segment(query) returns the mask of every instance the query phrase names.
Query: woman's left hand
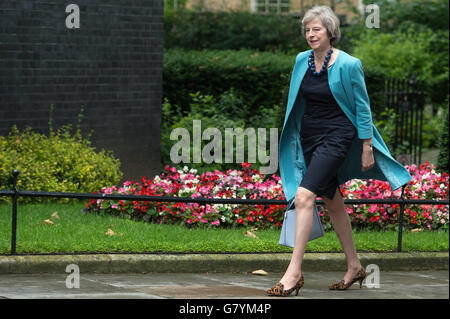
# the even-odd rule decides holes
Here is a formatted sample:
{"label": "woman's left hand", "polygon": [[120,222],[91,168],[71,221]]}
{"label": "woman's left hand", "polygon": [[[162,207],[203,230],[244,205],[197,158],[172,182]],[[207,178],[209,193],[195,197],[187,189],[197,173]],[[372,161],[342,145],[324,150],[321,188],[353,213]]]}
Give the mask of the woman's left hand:
{"label": "woman's left hand", "polygon": [[374,166],[374,159],[372,147],[367,145],[363,145],[363,149],[361,161],[362,163],[362,170],[363,172],[370,169]]}

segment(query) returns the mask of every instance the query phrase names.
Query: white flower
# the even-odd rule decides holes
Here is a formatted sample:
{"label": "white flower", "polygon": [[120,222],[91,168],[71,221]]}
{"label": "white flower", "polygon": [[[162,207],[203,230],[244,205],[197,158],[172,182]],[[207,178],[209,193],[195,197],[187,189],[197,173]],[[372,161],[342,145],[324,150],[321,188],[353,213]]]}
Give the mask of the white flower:
{"label": "white flower", "polygon": [[184,172],[188,172],[189,168],[186,166],[184,166],[183,169]]}
{"label": "white flower", "polygon": [[222,222],[225,222],[226,219],[225,216],[223,216],[220,218]]}
{"label": "white flower", "polygon": [[252,180],[255,181],[260,181],[261,179],[260,175],[256,174],[252,176]]}

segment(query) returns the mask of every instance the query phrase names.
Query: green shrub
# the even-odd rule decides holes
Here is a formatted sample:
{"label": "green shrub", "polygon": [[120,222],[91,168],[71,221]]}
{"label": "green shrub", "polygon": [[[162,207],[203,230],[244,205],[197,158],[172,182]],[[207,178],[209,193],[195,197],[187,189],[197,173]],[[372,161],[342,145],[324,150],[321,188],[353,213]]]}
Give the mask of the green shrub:
{"label": "green shrub", "polygon": [[[310,48],[301,32],[301,18],[297,15],[255,14],[248,12],[202,12],[190,10],[165,10],[164,21],[164,49],[201,50],[205,49],[222,50],[233,50],[248,49],[260,51],[267,51],[277,53],[287,53],[294,54]],[[353,44],[350,40],[358,37],[365,24],[352,22],[348,24],[341,24],[341,38],[337,47],[350,53]],[[360,13],[357,9],[350,6],[354,13]]]}
{"label": "green shrub", "polygon": [[295,63],[295,55],[274,54],[267,52],[262,53],[248,50],[233,51],[229,50],[219,51],[215,50],[201,51],[170,50],[165,52],[163,74],[164,95],[170,103],[179,105],[183,112],[189,112],[190,93],[199,91],[203,94],[217,96],[233,88],[249,107],[270,106],[276,104],[280,104],[283,91],[288,84],[288,77]]}
{"label": "green shrub", "polygon": [[[55,132],[50,128],[49,136],[35,132],[29,127],[21,131],[14,125],[7,137],[0,136],[0,189],[12,189],[12,170],[17,168],[20,172],[17,185],[19,190],[67,192],[95,192],[103,187],[118,184],[123,174],[119,169],[120,161],[114,157],[112,152],[103,150],[97,153],[88,138],[82,138],[79,129],[73,136],[71,124],[60,128]],[[24,202],[41,202],[55,199],[24,197]],[[6,197],[0,197],[0,201],[10,200]],[[69,201],[63,199],[60,201]]]}
{"label": "green shrub", "polygon": [[273,14],[269,15],[254,14],[247,12],[200,12],[188,10],[168,11],[164,15],[164,48],[169,49],[200,50],[204,49],[223,50],[232,50],[249,49],[274,52],[303,51],[308,47],[301,33],[301,24],[298,17]]}
{"label": "green shrub", "polygon": [[[266,128],[266,150],[269,151],[270,128],[280,128],[282,124],[283,116],[281,109],[277,104],[270,107],[261,107],[256,111],[252,111],[241,97],[237,95],[233,89],[222,94],[218,97],[214,97],[210,95],[204,95],[199,92],[190,95],[191,100],[190,107],[190,112],[186,115],[182,115],[179,109],[170,104],[167,100],[163,103],[162,122],[162,132],[161,149],[162,165],[169,165],[181,168],[185,165],[199,170],[199,172],[210,171],[216,169],[224,171],[228,169],[241,169],[241,164],[236,161],[236,150],[237,140],[233,142],[233,163],[225,163],[225,129],[229,128],[233,129],[240,128],[244,130],[248,128],[254,128],[256,136],[258,128]],[[221,132],[222,154],[222,163],[205,163],[203,157],[200,163],[193,163],[193,120],[201,120],[201,135],[206,128],[216,128]],[[177,128],[185,128],[189,133],[190,139],[189,143],[190,147],[190,151],[189,158],[190,164],[184,163],[173,163],[170,156],[171,148],[182,139],[178,136],[176,140],[170,140],[170,133]],[[248,142],[246,137],[243,144],[244,155],[244,161],[248,161]],[[203,150],[205,146],[211,142],[211,139],[201,141],[200,150]],[[252,166],[258,168],[262,165],[259,162]],[[278,130],[277,141],[279,136],[280,130]]]}
{"label": "green shrub", "polygon": [[448,173],[449,171],[449,118],[448,99],[448,95],[446,101],[447,106],[448,107],[444,108],[445,112],[445,117],[444,115],[445,120],[442,126],[441,137],[440,135],[439,144],[439,150],[437,169],[440,171],[444,171]]}
{"label": "green shrub", "polygon": [[448,88],[448,31],[436,31],[424,28],[419,33],[414,27],[410,26],[407,30],[400,30],[390,33],[381,33],[377,30],[366,30],[354,44],[354,50],[353,55],[361,59],[362,63],[367,67],[376,68],[382,71],[386,76],[399,79],[410,78],[414,73],[418,84],[424,88],[428,100],[435,103],[442,103]]}
{"label": "green shrub", "polygon": [[380,9],[380,21],[381,31],[386,32],[394,31],[401,27],[405,23],[412,23],[430,28],[434,30],[448,30],[449,26],[449,0],[409,0],[405,1],[391,0],[378,0],[374,2],[373,0],[363,0],[363,4],[367,5],[376,3]]}
{"label": "green shrub", "polygon": [[[396,115],[394,109],[386,107],[383,112],[379,112],[373,120],[384,141],[389,148],[393,156],[410,153],[410,145],[409,140],[404,140],[402,144],[397,145],[397,149],[394,149],[394,140],[396,135],[395,131],[396,119],[398,115]],[[442,131],[441,130],[442,117],[433,115],[430,109],[425,109],[423,113],[422,128],[422,153],[427,150],[439,147],[437,143],[440,135]],[[411,124],[411,117],[407,115],[404,119],[407,123],[405,123],[405,127],[412,128],[413,132],[416,130],[415,121]]]}
{"label": "green shrub", "polygon": [[[281,105],[284,109],[286,105],[291,73],[295,63],[296,54],[275,54],[268,52],[257,52],[249,50],[231,51],[233,50],[219,51],[214,50],[202,51],[167,50],[164,55],[163,81],[164,89],[164,96],[172,106],[185,114],[189,113],[190,93],[198,91],[205,95],[219,96],[223,93],[232,90],[245,101],[245,105],[253,112],[257,112],[262,107],[269,108],[273,105]],[[364,66],[367,89],[371,100],[372,110],[377,113],[379,109],[383,110],[385,105],[385,98],[383,94],[376,94],[384,91],[385,74],[378,67]]]}

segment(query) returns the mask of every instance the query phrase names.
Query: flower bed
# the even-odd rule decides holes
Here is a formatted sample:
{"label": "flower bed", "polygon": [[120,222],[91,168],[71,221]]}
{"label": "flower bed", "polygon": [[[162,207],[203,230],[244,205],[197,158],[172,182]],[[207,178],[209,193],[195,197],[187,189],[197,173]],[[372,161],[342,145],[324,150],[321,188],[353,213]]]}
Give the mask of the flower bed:
{"label": "flower bed", "polygon": [[[280,177],[275,175],[266,176],[251,168],[250,163],[242,163],[242,170],[229,170],[225,173],[220,171],[206,172],[199,175],[196,170],[185,166],[182,171],[167,165],[162,174],[150,180],[142,177],[141,182],[127,181],[119,189],[115,186],[100,189],[103,194],[126,194],[152,196],[165,196],[215,198],[284,199]],[[200,204],[194,203],[176,203],[140,201],[108,200],[89,200],[84,209],[88,212],[99,212],[129,217],[134,219],[157,223],[180,223],[190,227],[231,227],[246,226],[260,228],[279,228],[282,224],[285,205]],[[431,163],[427,162],[418,166],[406,166],[413,178],[406,187],[404,197],[408,199],[448,199],[448,173],[437,173]],[[369,205],[345,205],[353,226],[358,229],[364,228],[378,230],[394,229],[398,226],[399,204],[371,204]],[[449,217],[449,205],[406,205],[404,215],[404,225],[406,229],[448,229]],[[401,188],[393,192],[387,182],[375,180],[352,180],[341,186],[344,197],[350,199],[378,198],[383,199],[400,198]],[[325,208],[319,205],[319,213],[326,229],[332,229],[330,220]]]}
{"label": "flower bed", "polygon": [[[439,173],[435,171],[435,167],[427,161],[425,164],[405,166],[413,178],[407,185],[404,194],[404,199],[424,199],[443,200],[448,199],[449,191],[449,175],[446,173]],[[388,230],[397,229],[398,225],[398,217],[400,213],[400,204],[370,204],[368,205],[346,205],[346,209],[350,216],[352,225],[357,228],[362,228],[369,227],[376,230]],[[430,205],[406,204],[404,214],[404,225],[407,230],[414,229],[426,229],[430,230],[443,229],[448,230],[449,218],[449,205]],[[392,191],[388,183],[377,180],[351,180],[345,184],[344,190],[342,189],[344,197],[350,199],[379,199],[400,198],[401,194],[401,188]]]}

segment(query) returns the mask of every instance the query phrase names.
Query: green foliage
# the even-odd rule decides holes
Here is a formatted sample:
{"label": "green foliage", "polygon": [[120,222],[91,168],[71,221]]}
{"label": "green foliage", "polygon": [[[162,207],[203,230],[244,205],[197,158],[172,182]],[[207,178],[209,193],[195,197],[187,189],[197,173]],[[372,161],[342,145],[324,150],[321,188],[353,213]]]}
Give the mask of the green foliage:
{"label": "green foliage", "polygon": [[[277,105],[266,107],[261,106],[257,111],[252,111],[245,102],[243,98],[239,96],[235,90],[231,90],[223,93],[217,98],[210,95],[204,95],[199,92],[191,94],[190,112],[184,117],[178,108],[171,105],[166,98],[163,104],[161,153],[162,159],[162,164],[168,164],[182,168],[186,163],[174,164],[170,157],[170,150],[182,138],[174,136],[174,140],[170,140],[170,135],[173,130],[177,128],[184,128],[189,132],[190,140],[190,162],[189,167],[197,169],[201,172],[207,170],[211,171],[215,169],[225,171],[228,169],[240,169],[242,165],[234,160],[233,163],[224,163],[225,151],[225,129],[230,128],[234,130],[237,128],[254,128],[257,135],[257,128],[266,128],[266,140],[268,144],[270,133],[270,128],[281,126],[280,120],[283,119],[282,109]],[[193,120],[201,120],[201,135],[206,128],[216,128],[221,132],[222,152],[222,163],[204,163],[193,163]],[[245,161],[247,161],[248,147],[245,137],[244,142],[244,151]],[[200,150],[212,141],[212,137],[208,140],[202,140]],[[233,142],[233,156],[236,156],[237,142]],[[261,164],[257,163],[253,166],[258,169]],[[265,147],[268,151],[269,146]]]}
{"label": "green foliage", "polygon": [[289,83],[287,77],[291,72],[295,62],[295,55],[274,54],[267,52],[261,53],[247,50],[234,51],[230,50],[216,51],[218,50],[200,51],[169,50],[165,52],[163,74],[164,95],[171,104],[177,104],[182,112],[188,112],[190,100],[189,93],[199,91],[207,95],[217,96],[233,88],[249,107],[270,106],[274,104],[280,104],[281,93]]}
{"label": "green foliage", "polygon": [[448,99],[447,95],[446,104],[446,108],[444,108],[445,112],[443,118],[445,119],[442,127],[441,134],[439,140],[439,150],[437,169],[441,171],[449,172],[449,112],[448,105],[449,107]]}
{"label": "green foliage", "polygon": [[394,143],[395,133],[395,123],[397,116],[394,109],[386,107],[383,111],[378,114],[376,118],[374,116],[373,121],[375,126],[381,135],[385,143],[390,149],[392,154],[394,155],[397,153],[392,148]]}
{"label": "green foliage", "polygon": [[[248,12],[219,12],[203,12],[188,10],[166,10],[164,18],[164,45],[166,49],[201,50],[205,49],[220,50],[234,50],[247,49],[278,53],[287,53],[294,54],[310,48],[301,32],[301,17],[294,15],[264,14],[255,14]],[[363,24],[354,24],[341,25],[341,39],[337,47],[350,53],[352,45],[351,39],[358,36],[361,29],[365,28]]]}
{"label": "green foliage", "polygon": [[390,32],[402,27],[403,23],[412,23],[430,28],[434,30],[448,30],[449,26],[449,0],[410,0],[406,1],[390,0],[363,0],[364,5],[377,4],[380,9],[380,27],[382,32]]}
{"label": "green foliage", "polygon": [[[289,88],[290,76],[295,63],[296,54],[292,55],[279,53],[275,54],[268,52],[258,52],[247,50],[234,51],[230,50],[218,51],[214,50],[202,51],[169,50],[165,52],[163,73],[164,96],[173,107],[184,114],[188,113],[190,100],[189,93],[199,91],[206,95],[218,96],[223,93],[232,90],[245,101],[246,106],[254,113],[262,107],[269,108],[273,105],[280,105],[285,109]],[[384,107],[384,96],[376,93],[384,91],[385,74],[376,67],[364,66],[367,89],[371,99],[372,108],[375,112]]]}
{"label": "green foliage", "polygon": [[359,40],[354,42],[354,50],[353,55],[361,59],[364,65],[369,67],[381,69],[387,76],[395,78],[409,78],[414,74],[418,83],[422,85],[429,98],[432,102],[442,103],[448,88],[448,72],[449,68],[448,55],[448,31],[433,30],[422,27],[420,31],[412,25],[408,25],[408,28],[404,30],[400,28],[396,31],[391,33],[381,33],[377,30],[372,30],[368,29],[360,35]]}
{"label": "green foliage", "polygon": [[412,29],[409,34],[395,33],[380,33],[379,31],[367,30],[355,45],[353,55],[360,58],[365,66],[371,66],[381,68],[390,76],[396,78],[400,78],[416,74],[418,80],[428,80],[432,75],[432,67],[433,61],[430,57],[429,47],[429,38],[432,34],[420,33],[414,33]]}
{"label": "green foliage", "polygon": [[[49,136],[35,132],[29,127],[21,131],[14,125],[7,137],[0,136],[0,188],[10,189],[12,185],[12,169],[18,169],[20,173],[18,179],[18,189],[23,190],[68,192],[95,192],[103,187],[113,185],[120,181],[122,174],[119,169],[120,161],[114,158],[112,152],[103,150],[97,153],[88,138],[82,138],[79,128],[73,135],[71,124],[59,128],[55,133],[52,128],[50,119],[50,132]],[[47,199],[26,197],[20,199],[26,202],[38,202],[47,201]],[[0,201],[8,201],[8,197],[1,197]],[[65,198],[60,201],[67,201]]]}
{"label": "green foliage", "polygon": [[164,0],[164,14],[166,15],[177,11],[178,10],[183,10],[185,7],[188,0]]}
{"label": "green foliage", "polygon": [[[410,152],[409,149],[410,147],[409,140],[405,140],[402,144],[397,145],[397,149],[394,149],[395,127],[396,120],[398,116],[392,108],[391,109],[386,107],[382,112],[377,113],[377,115],[373,120],[384,141],[389,148],[394,157],[400,154],[405,154]],[[423,114],[422,131],[422,152],[428,149],[432,149],[438,147],[437,141],[438,142],[441,131],[442,117],[433,115],[432,110],[424,110]],[[416,130],[415,121],[411,124],[411,119],[408,115],[404,120],[406,120],[405,127],[412,127],[413,132]]]}
{"label": "green foliage", "polygon": [[223,50],[238,50],[243,48],[256,50],[277,52],[282,51],[286,52],[290,51],[299,52],[307,49],[307,44],[301,33],[301,22],[298,17],[273,14],[269,15],[262,15],[245,12],[202,12],[186,10],[179,11],[167,11],[164,18],[164,44],[166,49],[200,50],[204,49]]}
{"label": "green foliage", "polygon": [[[430,110],[424,110],[423,114],[422,133],[422,149],[431,149],[439,147],[438,142],[442,131],[443,117],[442,115],[444,110],[440,109],[436,115]],[[415,129],[414,124],[412,129]],[[440,117],[438,114],[441,114]]]}

